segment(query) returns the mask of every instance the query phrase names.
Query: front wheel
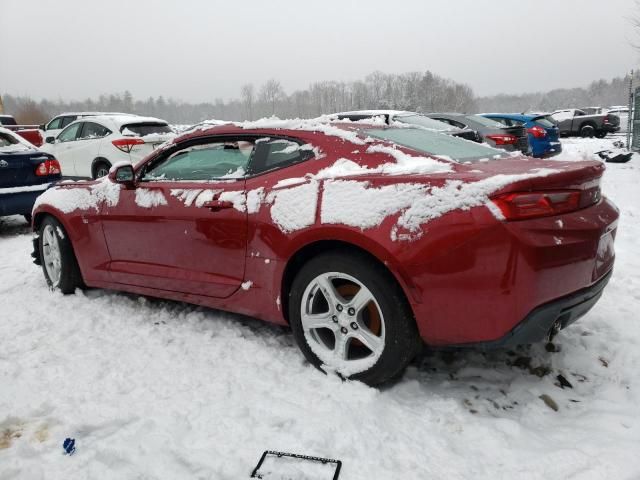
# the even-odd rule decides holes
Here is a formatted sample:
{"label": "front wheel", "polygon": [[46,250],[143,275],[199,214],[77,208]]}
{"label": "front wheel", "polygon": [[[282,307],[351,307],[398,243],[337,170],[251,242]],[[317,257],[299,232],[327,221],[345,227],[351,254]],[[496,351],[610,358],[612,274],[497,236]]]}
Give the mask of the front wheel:
{"label": "front wheel", "polygon": [[52,217],[47,217],[42,222],[39,228],[39,246],[41,262],[44,275],[48,285],[53,289],[58,289],[67,294],[75,292],[75,288],[81,288],[83,285],[82,279],[75,255],[69,238],[63,227],[57,220]]}
{"label": "front wheel", "polygon": [[357,254],[327,253],[314,258],[305,264],[294,280],[289,297],[289,315],[291,326],[299,348],[311,363],[322,371],[334,371],[344,377],[359,380],[370,385],[377,385],[388,381],[400,374],[417,353],[421,343],[413,315],[401,289],[388,271],[368,258]]}

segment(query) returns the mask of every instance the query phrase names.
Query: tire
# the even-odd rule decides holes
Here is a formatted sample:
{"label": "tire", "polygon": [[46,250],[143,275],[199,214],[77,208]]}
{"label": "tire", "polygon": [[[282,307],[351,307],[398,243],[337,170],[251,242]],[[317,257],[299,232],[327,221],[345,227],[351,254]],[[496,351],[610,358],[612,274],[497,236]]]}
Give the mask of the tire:
{"label": "tire", "polygon": [[97,179],[106,176],[109,172],[110,167],[111,169],[111,163],[105,160],[101,160],[96,163],[93,168],[93,179]]}
{"label": "tire", "polygon": [[607,136],[607,132],[605,131],[598,131],[595,133],[595,137],[602,139],[606,137]]}
{"label": "tire", "polygon": [[[322,371],[334,371],[343,377],[361,381],[372,386],[387,382],[399,376],[421,348],[422,344],[411,309],[399,285],[387,270],[364,255],[351,253],[327,252],[312,259],[305,264],[294,279],[289,295],[289,317],[292,330],[298,346],[309,362]],[[318,326],[313,328],[312,321]]]}
{"label": "tire", "polygon": [[48,216],[42,221],[38,231],[39,235],[38,245],[43,272],[48,285],[52,289],[59,289],[62,293],[67,294],[74,293],[77,288],[83,288],[84,286],[78,264],[71,243],[63,226],[54,217]]}
{"label": "tire", "polygon": [[579,132],[581,137],[585,138],[589,137],[589,138],[593,137],[596,133],[596,131],[593,125],[587,124],[588,125],[584,125],[581,127]]}

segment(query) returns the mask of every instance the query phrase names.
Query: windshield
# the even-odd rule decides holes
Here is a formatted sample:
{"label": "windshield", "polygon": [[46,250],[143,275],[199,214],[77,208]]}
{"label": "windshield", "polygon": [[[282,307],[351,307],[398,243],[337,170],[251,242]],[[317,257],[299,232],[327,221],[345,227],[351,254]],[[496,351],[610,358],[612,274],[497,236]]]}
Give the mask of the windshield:
{"label": "windshield", "polygon": [[403,123],[422,127],[440,131],[446,131],[457,130],[457,128],[443,122],[425,116],[423,115],[415,114],[413,115],[401,115],[394,117],[394,120]]}
{"label": "windshield", "polygon": [[366,130],[365,134],[378,139],[384,140],[428,154],[448,157],[457,162],[477,161],[481,159],[486,159],[498,157],[502,158],[508,156],[505,152],[478,143],[457,138],[451,136],[422,129],[398,128],[390,128],[388,129],[378,129]]}
{"label": "windshield", "polygon": [[540,126],[544,128],[552,128],[556,126],[551,117],[540,117],[533,119],[533,121]]}
{"label": "windshield", "polygon": [[135,124],[130,124],[124,125],[121,129],[121,133],[128,135],[134,134],[142,137],[147,135],[154,134],[160,134],[171,133],[172,131],[169,125],[162,123],[137,123]]}

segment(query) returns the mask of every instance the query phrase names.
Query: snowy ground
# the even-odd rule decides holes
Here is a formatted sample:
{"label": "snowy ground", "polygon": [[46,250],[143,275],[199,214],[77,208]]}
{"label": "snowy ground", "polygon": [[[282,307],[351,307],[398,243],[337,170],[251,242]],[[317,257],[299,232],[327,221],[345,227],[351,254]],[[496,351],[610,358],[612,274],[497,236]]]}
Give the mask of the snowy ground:
{"label": "snowy ground", "polygon": [[[559,352],[547,353],[542,345],[517,352],[426,355],[397,384],[380,390],[322,375],[304,362],[288,331],[250,319],[186,305],[97,290],[66,296],[47,290],[41,270],[30,262],[31,240],[26,226],[19,216],[0,220],[0,479],[247,479],[265,448],[341,459],[344,463],[340,479],[525,479],[640,479],[640,320],[637,314],[640,303],[640,156],[627,164],[608,166],[603,189],[621,208],[615,273],[600,303],[584,318],[558,336]],[[609,140],[573,140],[564,141],[566,155],[576,159],[611,145]],[[77,453],[63,456],[62,443],[66,437],[76,438]]]}

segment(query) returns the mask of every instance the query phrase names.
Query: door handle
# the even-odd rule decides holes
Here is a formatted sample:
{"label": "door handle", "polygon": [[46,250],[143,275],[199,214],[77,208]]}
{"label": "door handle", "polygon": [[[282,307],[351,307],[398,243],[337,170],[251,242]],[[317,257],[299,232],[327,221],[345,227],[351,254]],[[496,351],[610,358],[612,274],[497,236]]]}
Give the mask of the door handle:
{"label": "door handle", "polygon": [[212,201],[204,202],[203,207],[207,208],[213,212],[218,211],[225,209],[233,208],[233,202],[229,201],[214,200]]}

